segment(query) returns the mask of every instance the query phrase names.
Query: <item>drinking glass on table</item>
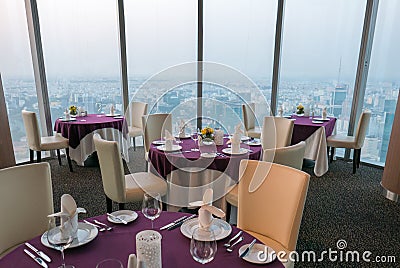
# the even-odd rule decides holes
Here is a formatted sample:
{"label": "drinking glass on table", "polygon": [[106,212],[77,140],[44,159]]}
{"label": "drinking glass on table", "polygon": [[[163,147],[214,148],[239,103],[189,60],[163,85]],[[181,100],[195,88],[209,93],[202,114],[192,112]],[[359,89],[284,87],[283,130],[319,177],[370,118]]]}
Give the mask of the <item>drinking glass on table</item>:
{"label": "drinking glass on table", "polygon": [[152,229],[154,229],[154,219],[158,218],[160,216],[162,209],[162,203],[160,194],[156,193],[156,194],[149,193],[145,193],[143,198],[142,207],[142,212],[145,217],[151,220],[152,225]]}
{"label": "drinking glass on table", "polygon": [[54,248],[61,251],[62,265],[58,268],[74,268],[74,265],[66,265],[65,263],[64,250],[70,246],[74,238],[74,234],[72,221],[68,214],[63,214],[55,216],[49,216],[49,221],[47,235],[47,240],[49,244]]}
{"label": "drinking glass on table", "polygon": [[190,247],[190,252],[194,260],[202,264],[210,262],[214,259],[217,249],[217,244],[214,233],[212,230],[204,228],[199,227],[194,230],[191,238]]}
{"label": "drinking glass on table", "polygon": [[100,261],[96,266],[96,268],[123,268],[123,265],[120,260],[116,259],[107,259]]}
{"label": "drinking glass on table", "polygon": [[190,150],[192,151],[199,151],[198,147],[197,149],[198,134],[199,136],[198,132],[194,131],[191,135],[192,140],[194,141],[194,145],[195,147]]}

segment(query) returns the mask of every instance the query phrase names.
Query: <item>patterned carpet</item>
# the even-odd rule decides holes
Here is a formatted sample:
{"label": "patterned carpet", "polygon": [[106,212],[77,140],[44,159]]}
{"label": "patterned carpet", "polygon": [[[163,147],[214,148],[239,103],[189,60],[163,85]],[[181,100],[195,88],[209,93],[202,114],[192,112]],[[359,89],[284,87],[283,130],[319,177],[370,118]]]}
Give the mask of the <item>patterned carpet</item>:
{"label": "patterned carpet", "polygon": [[[355,175],[352,174],[352,164],[341,160],[336,160],[331,165],[327,174],[320,178],[312,175],[310,183],[296,250],[303,261],[296,264],[297,267],[400,267],[400,204],[392,202],[383,197],[380,181],[384,170],[368,166],[362,165]],[[60,198],[63,193],[69,193],[75,198],[78,205],[87,209],[89,217],[105,213],[106,206],[99,167],[80,167],[74,164],[74,172],[70,173],[67,167],[65,159],[63,159],[63,166],[59,166],[56,159],[52,159],[48,161],[51,165],[55,206],[57,212],[60,207]],[[126,166],[126,172],[145,171],[145,165],[143,148],[139,147],[136,151],[130,150],[130,157],[129,170]],[[321,257],[321,253],[330,249],[338,253],[332,253],[331,258],[337,256],[338,260],[334,262],[330,261],[328,253],[324,255],[324,261],[317,263],[308,260],[307,255],[304,251],[314,251],[317,259]],[[378,256],[395,256],[397,264],[371,262]],[[345,258],[347,251],[358,251],[360,255],[360,262],[351,262],[349,256],[347,262]],[[370,251],[370,263],[362,261],[362,255],[363,251]],[[127,209],[138,210],[141,204],[133,203],[127,205]],[[307,173],[312,174],[312,169],[304,169]],[[341,262],[339,254],[343,254]],[[337,245],[338,240],[343,240]],[[304,258],[301,257],[303,252]]]}

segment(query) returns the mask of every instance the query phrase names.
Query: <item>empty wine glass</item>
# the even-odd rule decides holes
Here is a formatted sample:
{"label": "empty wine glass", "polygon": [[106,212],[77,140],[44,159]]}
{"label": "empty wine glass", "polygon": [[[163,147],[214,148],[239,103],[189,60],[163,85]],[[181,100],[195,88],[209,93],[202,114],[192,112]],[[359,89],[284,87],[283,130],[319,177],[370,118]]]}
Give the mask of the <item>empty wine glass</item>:
{"label": "empty wine glass", "polygon": [[151,220],[152,225],[152,229],[154,229],[154,219],[158,218],[160,216],[162,209],[162,203],[160,194],[156,193],[157,194],[145,193],[143,198],[142,207],[142,212],[145,217]]}
{"label": "empty wine glass", "polygon": [[74,238],[74,232],[72,222],[70,219],[69,215],[65,214],[54,216],[50,216],[49,221],[47,235],[47,240],[49,244],[55,249],[60,250],[62,259],[62,265],[58,268],[74,268],[74,265],[66,265],[65,263],[64,250],[70,246]]}
{"label": "empty wine glass", "polygon": [[217,243],[215,239],[215,236],[212,230],[199,227],[194,230],[191,239],[190,248],[190,252],[194,260],[202,264],[210,262],[214,259],[217,251]]}
{"label": "empty wine glass", "polygon": [[198,132],[194,131],[191,135],[192,140],[194,141],[194,145],[195,147],[190,150],[192,151],[199,151],[198,147],[197,149]]}

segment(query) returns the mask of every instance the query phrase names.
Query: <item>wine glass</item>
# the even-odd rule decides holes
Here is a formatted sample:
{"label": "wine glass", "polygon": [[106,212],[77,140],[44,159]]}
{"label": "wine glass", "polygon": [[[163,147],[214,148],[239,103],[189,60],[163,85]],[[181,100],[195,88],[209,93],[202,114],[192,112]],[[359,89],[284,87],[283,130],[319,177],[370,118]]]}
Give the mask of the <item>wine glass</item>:
{"label": "wine glass", "polygon": [[190,248],[190,252],[194,260],[202,264],[210,262],[214,259],[217,249],[217,244],[214,233],[212,230],[199,227],[194,230],[191,239]]}
{"label": "wine glass", "polygon": [[194,131],[191,135],[191,138],[194,142],[195,147],[190,150],[192,151],[199,151],[198,147],[197,149],[198,132]]}
{"label": "wine glass", "polygon": [[74,268],[74,265],[66,265],[65,263],[64,250],[70,246],[74,238],[74,230],[71,219],[69,215],[63,214],[61,215],[53,216],[49,216],[49,221],[47,235],[47,240],[49,244],[54,248],[61,251],[62,265],[58,268]]}
{"label": "wine glass", "polygon": [[152,225],[152,229],[154,229],[154,219],[158,218],[160,216],[162,209],[162,203],[160,194],[156,193],[157,194],[145,193],[143,198],[142,207],[142,212],[145,217],[151,220]]}

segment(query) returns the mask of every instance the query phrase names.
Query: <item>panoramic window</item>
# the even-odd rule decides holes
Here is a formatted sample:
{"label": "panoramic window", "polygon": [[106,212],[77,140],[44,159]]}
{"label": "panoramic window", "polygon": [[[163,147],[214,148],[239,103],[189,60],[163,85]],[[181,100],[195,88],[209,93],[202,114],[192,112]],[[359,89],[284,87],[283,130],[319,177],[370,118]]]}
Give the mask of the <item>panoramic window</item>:
{"label": "panoramic window", "polygon": [[392,127],[398,96],[400,84],[400,76],[397,65],[400,61],[400,53],[398,47],[400,42],[400,38],[397,31],[400,26],[400,19],[397,14],[400,12],[400,2],[395,0],[381,0],[379,3],[377,19],[374,37],[368,78],[364,101],[364,108],[371,110],[372,114],[369,128],[362,152],[361,157],[363,161],[370,162],[375,164],[384,165]]}
{"label": "panoramic window", "polygon": [[26,140],[26,134],[22,118],[21,111],[25,109],[31,111],[36,112],[39,121],[38,108],[38,103],[32,67],[32,60],[30,52],[29,39],[25,11],[24,1],[6,0],[2,0],[0,4],[0,70],[2,77],[6,103],[14,150],[15,157],[17,163],[24,162],[29,160],[29,150]]}
{"label": "panoramic window", "polygon": [[62,115],[67,108],[72,105],[81,107],[89,113],[108,113],[112,105],[116,108],[116,112],[122,112],[122,95],[121,91],[118,34],[117,5],[116,1],[104,0],[62,0],[58,1],[44,0],[38,0],[38,6],[49,95],[51,112],[53,122]]}

